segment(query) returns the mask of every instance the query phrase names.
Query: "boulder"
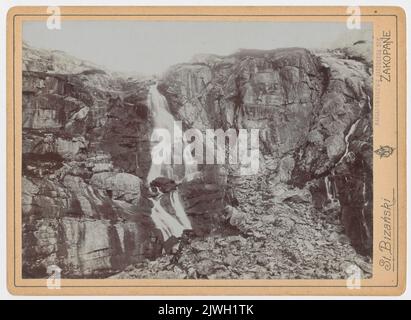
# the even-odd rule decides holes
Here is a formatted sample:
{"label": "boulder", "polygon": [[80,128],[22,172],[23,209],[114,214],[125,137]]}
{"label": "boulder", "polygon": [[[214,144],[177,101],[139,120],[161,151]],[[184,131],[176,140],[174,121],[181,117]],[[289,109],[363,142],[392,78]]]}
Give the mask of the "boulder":
{"label": "boulder", "polygon": [[306,189],[293,188],[289,186],[282,184],[278,184],[274,186],[273,186],[271,190],[270,191],[273,196],[274,196],[273,201],[275,203],[281,203],[286,201],[297,202],[295,203],[302,202],[311,203],[312,199],[310,191]]}
{"label": "boulder", "polygon": [[[112,224],[108,221],[72,218],[67,217],[58,220],[54,219],[40,219],[31,224],[26,224],[26,231],[23,235],[23,239],[30,240],[23,249],[23,276],[32,278],[45,277],[48,265],[57,265],[62,269],[64,277],[96,277],[107,276],[123,268],[130,263],[141,260],[143,251],[140,232],[134,223],[122,223]],[[30,255],[34,249],[42,259]],[[28,226],[35,230],[30,232]]]}
{"label": "boulder", "polygon": [[159,177],[155,179],[150,183],[150,185],[151,187],[156,189],[163,193],[168,193],[174,190],[176,190],[177,186],[176,182],[174,180],[167,178],[163,177]]}
{"label": "boulder", "polygon": [[288,182],[291,178],[292,171],[294,168],[295,162],[293,157],[291,156],[287,156],[283,158],[282,158],[279,165],[279,170],[278,177],[280,182]]}
{"label": "boulder", "polygon": [[339,135],[334,135],[329,137],[325,140],[325,144],[327,148],[327,154],[329,159],[334,160],[338,159],[344,154],[345,148],[345,144],[343,134],[337,134]]}
{"label": "boulder", "polygon": [[141,192],[141,186],[142,182],[141,179],[134,175],[127,173],[101,172],[93,175],[90,180],[90,184],[97,189],[103,191],[110,192],[112,199],[123,200],[134,204],[138,204],[140,200]]}
{"label": "boulder", "polygon": [[243,212],[242,212],[236,208],[229,205],[227,205],[224,210],[225,210],[226,218],[229,221],[230,225],[237,227],[241,227],[244,223],[247,217],[245,213]]}

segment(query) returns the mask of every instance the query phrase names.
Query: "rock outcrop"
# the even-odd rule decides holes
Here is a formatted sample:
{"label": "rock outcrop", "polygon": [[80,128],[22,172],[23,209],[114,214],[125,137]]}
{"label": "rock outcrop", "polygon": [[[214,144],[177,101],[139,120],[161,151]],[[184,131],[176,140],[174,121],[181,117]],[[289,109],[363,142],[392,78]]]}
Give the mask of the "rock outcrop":
{"label": "rock outcrop", "polygon": [[150,130],[150,123],[145,103],[148,85],[143,81],[119,78],[91,63],[78,60],[63,53],[37,50],[25,45],[23,59],[23,238],[23,275],[29,277],[46,276],[47,265],[56,264],[62,268],[65,277],[106,276],[125,267],[132,262],[144,259],[149,249],[149,238],[155,227],[150,218],[150,202],[142,196],[145,188],[142,178],[149,165],[143,161],[147,155],[144,145]]}
{"label": "rock outcrop", "polygon": [[268,51],[242,50],[228,57],[205,55],[196,57],[193,63],[174,66],[165,74],[161,87],[163,93],[167,98],[175,115],[189,127],[195,127],[201,130],[208,128],[260,129],[260,150],[269,160],[271,184],[288,184],[301,188],[307,183],[316,181],[318,187],[312,187],[311,191],[322,198],[321,208],[327,206],[327,194],[323,179],[329,176],[335,188],[334,196],[341,206],[341,218],[354,246],[363,254],[371,254],[372,225],[371,221],[372,209],[372,91],[371,62],[358,46],[339,50],[319,51],[314,53],[302,48],[279,49]]}
{"label": "rock outcrop", "polygon": [[114,178],[118,185],[109,180],[107,184],[101,185],[97,188],[85,182],[81,177],[66,175],[63,180],[31,178],[23,177],[24,190],[22,199],[23,217],[23,240],[24,246],[23,250],[24,272],[25,276],[45,276],[48,265],[56,264],[61,267],[66,277],[76,277],[106,275],[120,270],[130,263],[143,259],[147,236],[147,232],[153,227],[148,214],[141,210],[139,196],[135,191],[140,189],[140,182],[138,178],[134,182],[137,188],[128,193],[129,182],[121,177]]}

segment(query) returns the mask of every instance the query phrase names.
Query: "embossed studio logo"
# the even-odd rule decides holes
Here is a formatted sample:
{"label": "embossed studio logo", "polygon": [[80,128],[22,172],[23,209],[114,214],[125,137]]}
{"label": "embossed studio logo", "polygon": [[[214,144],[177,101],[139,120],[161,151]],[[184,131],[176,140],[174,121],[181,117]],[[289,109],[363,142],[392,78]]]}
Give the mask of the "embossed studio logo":
{"label": "embossed studio logo", "polygon": [[383,157],[387,158],[392,155],[392,154],[395,149],[390,146],[386,145],[384,146],[380,146],[380,148],[374,151],[376,154],[380,156],[380,158],[384,158]]}

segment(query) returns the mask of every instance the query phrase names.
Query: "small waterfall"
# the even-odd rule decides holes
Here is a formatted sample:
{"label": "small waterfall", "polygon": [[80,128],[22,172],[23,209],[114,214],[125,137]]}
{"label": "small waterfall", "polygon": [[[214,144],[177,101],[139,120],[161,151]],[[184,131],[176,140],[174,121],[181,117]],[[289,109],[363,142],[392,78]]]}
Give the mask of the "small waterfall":
{"label": "small waterfall", "polygon": [[345,137],[345,151],[343,155],[337,163],[336,165],[337,165],[342,162],[343,158],[344,160],[345,158],[349,152],[349,148],[350,142],[349,140],[350,138],[354,133],[361,119],[361,118],[357,120],[356,120],[350,128],[350,129],[346,136]]}
{"label": "small waterfall", "polygon": [[369,95],[367,95],[367,106],[369,109],[369,111],[372,111],[371,99]]}
{"label": "small waterfall", "polygon": [[361,218],[362,225],[365,231],[367,238],[369,238],[371,237],[371,233],[366,222],[365,211],[366,206],[368,206],[368,202],[366,196],[366,184],[364,180],[363,183],[362,193],[363,199],[363,206],[361,210],[362,220]]}
{"label": "small waterfall", "polygon": [[324,179],[325,187],[326,187],[327,199],[327,207],[332,207],[339,206],[338,192],[337,187],[335,180],[335,174],[334,170],[331,170],[331,172],[330,176],[326,176]]}
{"label": "small waterfall", "polygon": [[[169,193],[171,207],[174,209],[175,215],[168,213],[161,204],[161,198],[166,195],[161,194],[157,197],[151,200],[153,204],[151,215],[153,221],[155,225],[161,232],[165,241],[172,236],[179,237],[182,235],[183,231],[192,229],[191,223],[186,214],[177,190],[174,190]],[[158,92],[157,84],[150,86],[148,97],[148,105],[153,113],[154,129],[152,141],[156,142],[161,140],[160,136],[156,134],[156,129],[167,129],[173,139],[165,142],[172,147],[167,148],[162,152],[171,152],[174,148],[178,150],[184,150],[183,133],[181,128],[175,124],[175,120],[169,111],[168,105],[165,97]],[[164,163],[158,164],[152,163],[147,178],[149,183],[159,177],[167,177],[175,181],[180,178],[175,173],[173,169],[173,165]],[[197,166],[190,152],[183,152],[184,174],[184,179],[189,180],[197,170]],[[172,159],[172,154],[168,154],[169,159]]]}
{"label": "small waterfall", "polygon": [[325,179],[325,183],[327,196],[327,200],[332,201],[334,197],[333,194],[332,190],[332,186],[330,180],[328,176],[326,176]]}
{"label": "small waterfall", "polygon": [[[324,181],[326,188],[327,196],[327,200],[331,203],[339,204],[339,201],[337,197],[337,188],[336,184],[334,180],[334,176],[335,174],[334,169],[332,169],[330,174],[332,178],[331,180],[329,176],[325,177]],[[338,166],[347,156],[349,152],[350,143],[350,139],[356,130],[361,119],[357,119],[351,126],[344,140],[345,140],[345,151],[343,155],[336,164],[335,166]]]}

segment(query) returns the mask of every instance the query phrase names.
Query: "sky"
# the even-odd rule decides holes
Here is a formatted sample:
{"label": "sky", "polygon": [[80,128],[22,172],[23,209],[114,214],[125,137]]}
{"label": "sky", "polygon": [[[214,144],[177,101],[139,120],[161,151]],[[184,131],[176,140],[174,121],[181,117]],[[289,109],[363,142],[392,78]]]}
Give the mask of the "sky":
{"label": "sky", "polygon": [[61,50],[78,58],[89,61],[113,71],[144,74],[149,75],[162,73],[170,66],[178,63],[189,62],[195,54],[210,53],[221,55],[227,55],[235,52],[239,49],[269,49],[289,47],[322,48],[332,48],[348,40],[358,40],[366,35],[370,37],[372,28],[371,24],[362,24],[362,30],[348,30],[345,23],[313,22],[203,22],[169,21],[83,21],[62,21],[60,30],[49,30],[45,22],[37,21],[26,21],[23,25],[23,40],[34,47],[44,49]]}

